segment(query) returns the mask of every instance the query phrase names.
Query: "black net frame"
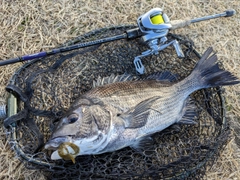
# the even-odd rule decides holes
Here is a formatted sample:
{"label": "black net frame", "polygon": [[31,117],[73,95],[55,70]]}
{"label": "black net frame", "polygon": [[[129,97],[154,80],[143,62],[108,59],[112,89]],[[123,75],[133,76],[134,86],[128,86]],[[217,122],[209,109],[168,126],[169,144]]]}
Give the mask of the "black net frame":
{"label": "black net frame", "polygon": [[[98,155],[80,156],[76,158],[76,165],[70,161],[60,160],[54,161],[50,159],[50,152],[43,149],[43,145],[49,138],[57,119],[61,118],[64,113],[73,101],[81,94],[91,89],[93,80],[113,74],[121,74],[126,73],[139,76],[136,72],[133,63],[133,58],[148,49],[139,38],[130,40],[121,40],[93,46],[34,60],[25,64],[12,76],[6,89],[18,98],[18,112],[16,116],[8,117],[5,121],[8,130],[7,137],[14,150],[26,167],[32,169],[40,169],[48,179],[177,179],[190,178],[199,179],[203,177],[205,170],[211,166],[228,140],[230,132],[229,126],[225,114],[225,106],[222,88],[210,88],[198,91],[191,95],[198,108],[197,112],[198,116],[196,126],[182,125],[178,128],[169,128],[153,135],[154,146],[140,153],[128,147],[115,152]],[[178,39],[186,58],[179,59],[173,47],[169,47],[156,55],[143,58],[143,63],[146,68],[146,75],[155,72],[168,70],[177,75],[179,80],[187,76],[201,56],[194,48],[193,42],[185,37],[174,34],[168,34],[168,40]],[[64,46],[91,41],[120,34],[136,26],[126,25],[95,30],[78,37],[64,44]]]}

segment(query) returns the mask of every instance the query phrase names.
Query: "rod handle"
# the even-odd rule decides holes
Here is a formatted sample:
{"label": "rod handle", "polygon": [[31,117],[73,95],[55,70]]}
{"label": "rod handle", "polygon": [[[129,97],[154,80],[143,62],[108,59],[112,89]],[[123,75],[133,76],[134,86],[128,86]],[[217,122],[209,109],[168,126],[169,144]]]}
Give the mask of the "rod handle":
{"label": "rod handle", "polygon": [[6,60],[0,61],[0,66],[2,66],[15,63],[20,62],[21,62],[21,59],[18,57],[16,58]]}

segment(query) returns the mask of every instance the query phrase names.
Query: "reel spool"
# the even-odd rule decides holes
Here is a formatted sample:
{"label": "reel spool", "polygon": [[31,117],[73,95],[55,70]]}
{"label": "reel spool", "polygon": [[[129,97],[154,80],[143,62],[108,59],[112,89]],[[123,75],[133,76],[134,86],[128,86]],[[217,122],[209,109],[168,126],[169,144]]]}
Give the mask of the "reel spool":
{"label": "reel spool", "polygon": [[167,23],[166,18],[166,16],[163,20],[162,14],[159,12],[155,13],[157,14],[152,14],[150,17],[150,19],[152,23],[152,24],[156,25],[165,23],[166,21]]}

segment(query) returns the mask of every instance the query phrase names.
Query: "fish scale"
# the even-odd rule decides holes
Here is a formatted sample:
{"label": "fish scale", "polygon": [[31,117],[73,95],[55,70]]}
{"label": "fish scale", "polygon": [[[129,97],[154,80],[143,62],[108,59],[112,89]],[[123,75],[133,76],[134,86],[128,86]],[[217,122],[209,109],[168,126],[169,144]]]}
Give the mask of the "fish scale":
{"label": "fish scale", "polygon": [[[147,134],[150,132],[146,130],[152,129],[150,130],[156,132],[160,131],[164,129],[170,125],[174,123],[173,122],[181,119],[181,110],[183,109],[184,101],[185,99],[180,96],[173,96],[171,99],[167,100],[166,99],[164,103],[161,103],[165,100],[160,100],[160,102],[155,102],[153,106],[151,107],[155,110],[151,110],[151,112],[148,117],[148,120],[145,126],[144,128],[143,126],[143,132]],[[157,121],[156,119],[161,119],[161,121]],[[182,103],[177,103],[180,102]],[[156,110],[158,111],[153,111]]]}
{"label": "fish scale", "polygon": [[[168,93],[167,88],[165,91],[163,88],[171,84],[162,84],[161,81],[152,80],[150,81],[143,81],[125,82],[121,82],[102,87],[99,87],[89,92],[86,96],[93,98],[97,98],[104,102],[108,102],[107,103],[119,108],[119,109],[123,109],[128,110],[136,105],[145,99],[147,99],[156,96],[163,96],[167,94]],[[159,91],[159,88],[162,88],[162,90],[163,91]]]}

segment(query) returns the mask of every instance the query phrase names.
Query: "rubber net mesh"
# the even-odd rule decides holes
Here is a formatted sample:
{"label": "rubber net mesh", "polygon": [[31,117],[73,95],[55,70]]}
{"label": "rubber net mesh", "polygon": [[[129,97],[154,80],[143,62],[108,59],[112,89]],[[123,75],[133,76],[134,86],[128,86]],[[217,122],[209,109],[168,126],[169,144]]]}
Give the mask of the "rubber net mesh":
{"label": "rubber net mesh", "polygon": [[[163,179],[202,178],[205,172],[206,168],[210,167],[218,155],[223,146],[228,139],[229,129],[224,116],[225,112],[221,88],[211,88],[195,92],[191,95],[197,107],[197,125],[192,126],[188,125],[180,125],[178,129],[171,127],[152,136],[154,141],[153,146],[148,148],[140,153],[128,147],[115,152],[98,155],[78,156],[74,165],[71,161],[59,160],[54,161],[50,159],[51,152],[44,149],[43,146],[49,138],[55,125],[73,101],[83,93],[91,89],[93,81],[99,77],[104,77],[114,74],[121,74],[125,73],[137,75],[133,63],[134,57],[139,55],[144,51],[148,49],[139,38],[132,40],[120,40],[43,58],[24,65],[14,74],[7,88],[10,91],[18,97],[18,118],[12,118],[13,123],[8,130],[8,139],[15,151],[27,168],[36,169],[40,169],[48,179]],[[158,54],[143,58],[142,61],[146,69],[146,74],[162,71],[170,71],[178,76],[179,80],[187,76],[192,70],[199,58],[198,53],[193,49],[192,42],[178,35],[169,34],[168,40],[178,39],[186,58],[181,59],[177,58],[176,53],[173,47],[169,47]],[[125,30],[133,28],[133,26],[120,26],[101,29],[86,34],[65,44],[68,45],[81,42],[86,42],[124,33]]]}

